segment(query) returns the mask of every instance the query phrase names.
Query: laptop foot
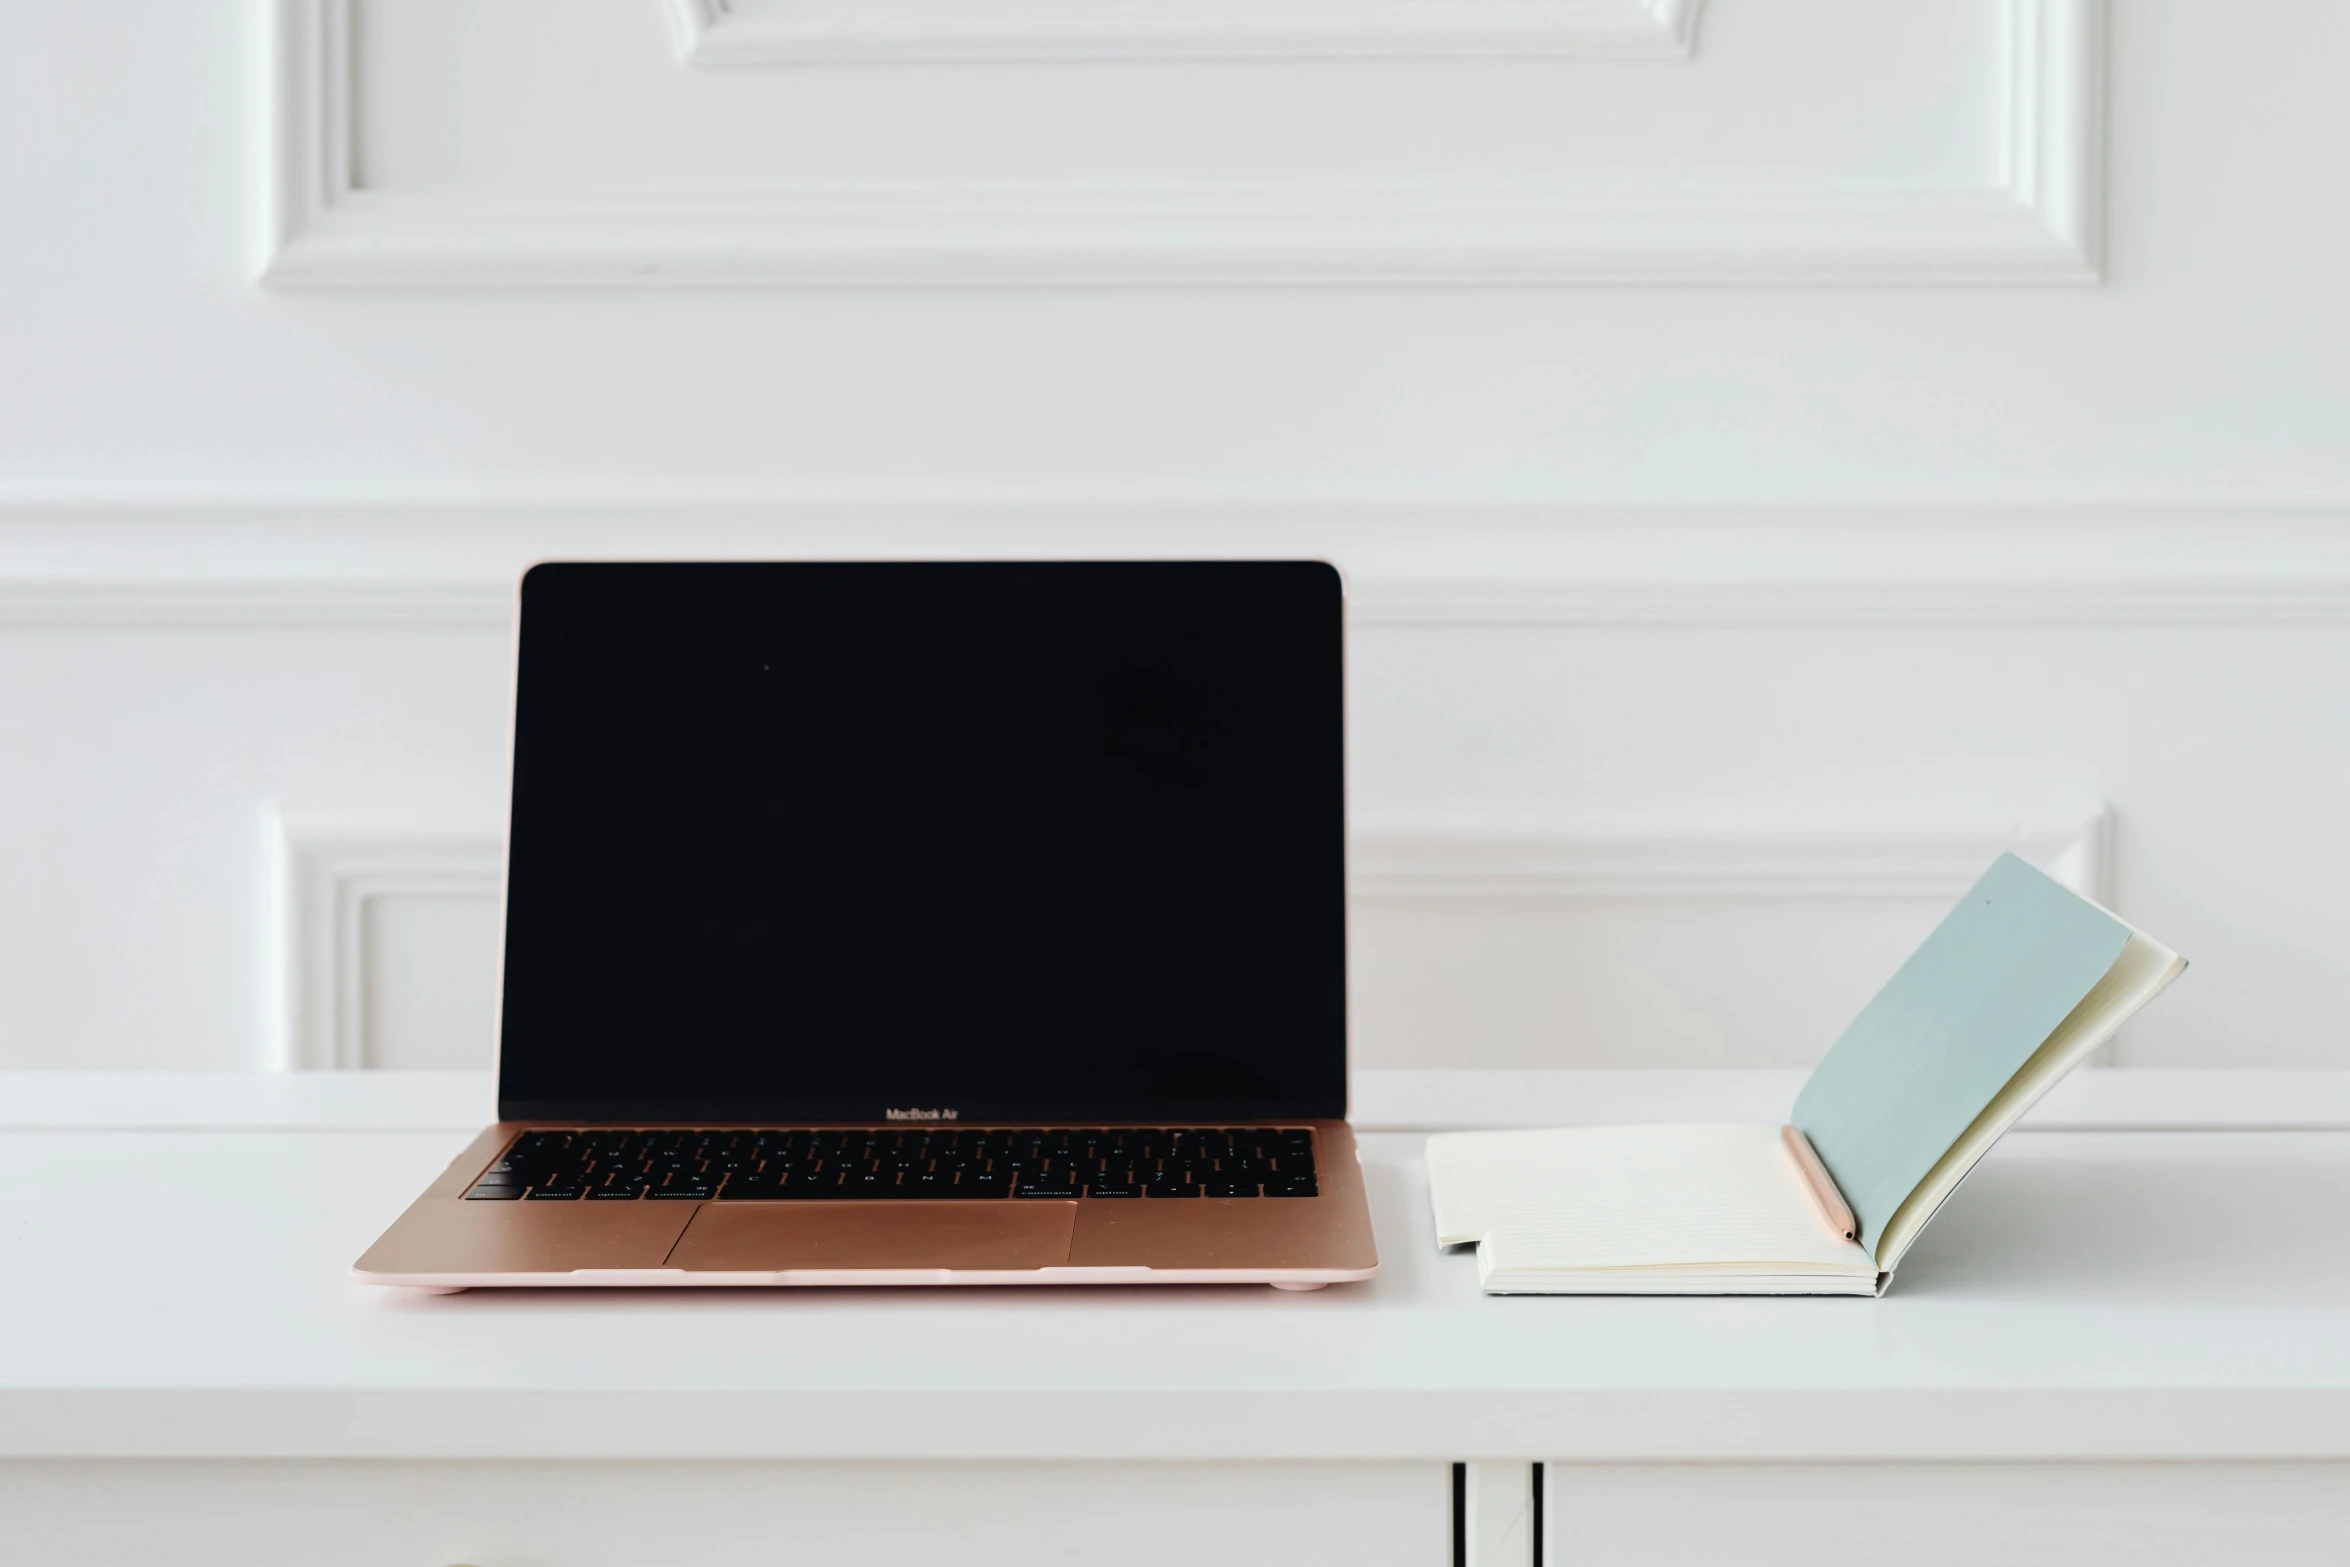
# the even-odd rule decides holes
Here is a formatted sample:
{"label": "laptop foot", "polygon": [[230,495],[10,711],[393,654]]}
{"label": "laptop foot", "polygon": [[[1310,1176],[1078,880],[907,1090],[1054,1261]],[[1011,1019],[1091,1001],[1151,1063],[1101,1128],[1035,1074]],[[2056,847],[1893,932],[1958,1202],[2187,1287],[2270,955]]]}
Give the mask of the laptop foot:
{"label": "laptop foot", "polygon": [[1302,1282],[1296,1281],[1272,1281],[1272,1287],[1278,1290],[1301,1292],[1321,1290],[1327,1287],[1327,1281]]}
{"label": "laptop foot", "polygon": [[412,1293],[419,1295],[450,1295],[464,1292],[467,1286],[408,1286]]}

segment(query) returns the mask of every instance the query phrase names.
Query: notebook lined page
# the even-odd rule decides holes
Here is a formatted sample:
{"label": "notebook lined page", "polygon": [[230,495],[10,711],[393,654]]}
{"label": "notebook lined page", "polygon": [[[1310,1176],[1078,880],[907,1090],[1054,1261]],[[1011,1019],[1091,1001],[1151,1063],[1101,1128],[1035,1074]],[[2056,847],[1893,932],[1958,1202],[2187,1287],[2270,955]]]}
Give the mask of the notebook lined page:
{"label": "notebook lined page", "polygon": [[1445,1134],[1429,1140],[1428,1159],[1439,1239],[1449,1245],[1484,1239],[1486,1264],[1493,1270],[1773,1265],[1875,1271],[1869,1253],[1828,1229],[1773,1125],[1726,1124],[1588,1127],[1552,1131]]}

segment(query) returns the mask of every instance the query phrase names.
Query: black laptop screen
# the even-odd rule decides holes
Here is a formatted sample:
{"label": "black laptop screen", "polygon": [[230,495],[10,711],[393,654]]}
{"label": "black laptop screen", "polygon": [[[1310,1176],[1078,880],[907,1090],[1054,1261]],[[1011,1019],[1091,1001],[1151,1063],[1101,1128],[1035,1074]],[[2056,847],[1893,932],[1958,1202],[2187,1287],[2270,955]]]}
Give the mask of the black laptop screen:
{"label": "black laptop screen", "polygon": [[1342,1115],[1346,1093],[1341,586],[1318,562],[1143,563],[549,564],[523,581],[501,1044],[501,1114],[528,1117],[882,1120],[892,1111],[988,1119],[1221,1120]]}

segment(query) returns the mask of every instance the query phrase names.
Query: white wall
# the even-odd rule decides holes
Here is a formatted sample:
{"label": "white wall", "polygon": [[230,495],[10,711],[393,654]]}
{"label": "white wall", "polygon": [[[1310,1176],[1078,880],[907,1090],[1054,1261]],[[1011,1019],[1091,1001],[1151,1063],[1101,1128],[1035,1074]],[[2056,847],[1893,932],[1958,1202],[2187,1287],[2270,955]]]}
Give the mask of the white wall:
{"label": "white wall", "polygon": [[510,579],[542,554],[1326,553],[1350,572],[1359,1055],[1378,1064],[1770,1063],[1809,1060],[1988,854],[2013,842],[2188,953],[2197,965],[2119,1047],[2121,1064],[2350,1064],[2350,832],[2350,322],[2342,303],[2350,13],[2323,1],[1935,0],[1879,8],[1816,0],[1426,0],[739,0],[726,12],[661,0],[126,0],[18,9],[0,76],[0,1065],[453,1064],[485,1053]]}

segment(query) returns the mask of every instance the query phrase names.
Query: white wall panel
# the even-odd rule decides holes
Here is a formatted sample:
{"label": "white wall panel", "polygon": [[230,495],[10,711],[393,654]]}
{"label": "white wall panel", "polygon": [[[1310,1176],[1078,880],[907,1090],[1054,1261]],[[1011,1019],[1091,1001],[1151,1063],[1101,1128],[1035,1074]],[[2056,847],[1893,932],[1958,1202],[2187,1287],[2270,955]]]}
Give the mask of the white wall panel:
{"label": "white wall panel", "polygon": [[1349,0],[995,0],[981,5],[950,0],[667,0],[680,60],[702,67],[771,67],[818,63],[999,60],[1348,59],[1476,57],[1686,58],[1693,45],[1701,0],[1395,0],[1372,6]]}
{"label": "white wall panel", "polygon": [[[512,572],[535,555],[656,547],[700,554],[1007,553],[1145,552],[1160,538],[1207,550],[1329,551],[1351,571],[1350,749],[1356,840],[1356,1041],[1373,1065],[1760,1065],[1811,1061],[1983,861],[2013,845],[2178,945],[2197,966],[2119,1045],[2122,1065],[2318,1065],[2343,1060],[2337,1021],[2350,994],[2330,944],[2350,938],[2329,887],[2350,873],[2350,839],[2326,828],[2350,733],[2319,721],[2350,687],[2350,529],[2302,510],[2230,519],[2090,512],[2029,522],[2043,574],[1980,577],[2007,524],[1983,515],[1895,515],[1905,546],[1872,545],[1850,519],[1458,514],[1447,522],[1335,511],[1194,518],[783,505],[682,509],[253,507],[235,517],[89,506],[21,510],[0,568],[0,719],[27,742],[0,755],[20,878],[10,904],[14,1061],[454,1064],[486,1053]],[[1765,526],[1770,544],[1798,543],[1806,570],[1720,541]],[[2117,535],[2137,538],[2132,575],[2093,576]],[[1434,558],[1486,575],[1432,576]]]}
{"label": "white wall panel", "polygon": [[[869,69],[764,81],[679,71],[647,41],[647,0],[505,0],[493,7],[442,1],[273,0],[262,20],[261,275],[279,288],[489,285],[971,284],[1849,280],[2093,281],[2100,259],[2105,39],[2099,0],[1949,0],[1897,14],[1783,0],[1763,29],[1733,15],[1695,73],[1659,73],[1658,59],[1689,55],[1694,12],[1683,5],[1468,3],[1367,6],[1309,0],[1223,9],[1197,0],[947,7],[868,0],[828,16],[825,0],[735,9],[685,2],[685,62],[781,63],[847,57]],[[1056,60],[1064,69],[913,70],[906,62],[993,63]],[[1278,67],[1262,57],[1372,58],[1345,72]],[[1125,74],[1064,68],[1111,58],[1141,67]],[[1564,54],[1580,72],[1528,72]]]}
{"label": "white wall panel", "polygon": [[2090,897],[2107,898],[2109,821],[2102,808],[2080,799],[2060,825],[2041,825],[2051,802],[1984,797],[1971,817],[1963,801],[1922,789],[1910,794],[1814,799],[1808,820],[1773,819],[1746,804],[1736,816],[1630,819],[1533,830],[1501,809],[1472,818],[1429,816],[1399,831],[1356,820],[1351,931],[1356,1050],[1366,1066],[1421,1066],[1438,1059],[1483,1066],[1743,1066],[1811,1063],[1997,854],[2012,849]]}
{"label": "white wall panel", "polygon": [[274,979],[279,1028],[270,1063],[282,1069],[478,1069],[490,1062],[498,982],[503,850],[493,803],[475,832],[435,830],[413,821],[384,828],[332,824],[274,811],[277,894],[275,942],[283,967]]}
{"label": "white wall panel", "polygon": [[363,961],[368,982],[361,1021],[362,1054],[357,1064],[365,1069],[424,1070],[479,1069],[490,1057],[483,1039],[496,1005],[499,921],[495,895],[432,892],[376,898],[365,910]]}
{"label": "white wall panel", "polygon": [[[534,494],[611,486],[661,493],[789,486],[1012,489],[1559,501],[2272,499],[2340,495],[2343,331],[2334,295],[2343,213],[2316,199],[2339,128],[2330,77],[2350,16],[2323,3],[2223,8],[2149,0],[2112,18],[2108,285],[2100,289],[1598,290],[975,292],[666,296],[268,298],[250,286],[249,216],[255,209],[251,7],[222,0],[122,0],[98,23],[71,9],[32,12],[0,68],[0,140],[27,153],[0,168],[11,231],[40,239],[0,252],[9,362],[38,368],[0,383],[0,477],[31,488],[296,484]],[[1578,99],[1582,72],[1704,73],[1708,49],[1734,24],[1771,36],[1764,6],[1716,4],[1692,62],[1552,62],[1559,99]],[[1070,67],[1109,93],[1144,67]],[[806,92],[793,73],[751,72],[747,90]],[[1947,105],[1962,140],[1982,100],[1966,94]],[[1458,91],[1422,83],[1428,102],[1472,112]],[[651,58],[667,58],[658,16],[642,24]],[[1939,6],[1867,9],[1948,19]]]}
{"label": "white wall panel", "polygon": [[503,769],[508,638],[496,631],[74,630],[52,626],[0,635],[0,865],[8,867],[0,898],[0,1057],[8,1065],[263,1067],[281,1060],[283,939],[274,801],[324,801],[355,819],[432,826],[455,819],[496,824]]}
{"label": "white wall panel", "polygon": [[[1934,843],[1992,847],[2107,813],[2105,882],[2120,908],[2197,961],[2119,1046],[2122,1064],[2345,1064],[2350,650],[2350,209],[2334,200],[2350,10],[2318,0],[2003,0],[1342,4],[1337,0],[734,0],[574,0],[120,0],[25,10],[0,57],[0,979],[0,1063],[239,1066],[288,1056],[431,1064],[485,1048],[482,891],[411,886],[357,919],[347,962],[293,958],[272,812],[335,831],[488,843],[500,818],[509,584],[541,554],[1322,553],[1351,575],[1353,804],[1371,851],[1418,891],[1358,905],[1358,1040],[1382,1064],[1804,1061],[1934,911],[1930,888],[1836,871],[1846,847],[1896,867]],[[326,1034],[290,1025],[317,974],[352,988]],[[1798,847],[1758,884],[1732,875],[1757,842]]]}

